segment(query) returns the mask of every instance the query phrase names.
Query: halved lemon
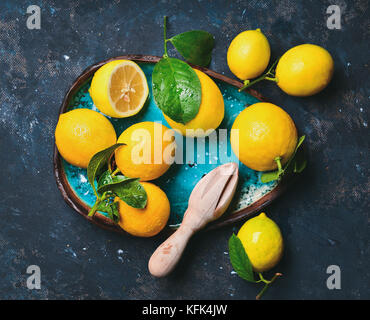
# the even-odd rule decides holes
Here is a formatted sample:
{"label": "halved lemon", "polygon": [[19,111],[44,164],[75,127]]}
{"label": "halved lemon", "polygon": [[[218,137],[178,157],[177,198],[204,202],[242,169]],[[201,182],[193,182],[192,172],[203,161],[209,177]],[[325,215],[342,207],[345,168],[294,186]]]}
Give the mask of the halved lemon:
{"label": "halved lemon", "polygon": [[103,113],[111,117],[120,118],[125,118],[137,114],[143,107],[147,99],[149,92],[147,81],[144,73],[140,67],[135,62],[128,60],[116,60],[108,63],[99,68],[94,74],[89,91],[91,97],[96,107]]}

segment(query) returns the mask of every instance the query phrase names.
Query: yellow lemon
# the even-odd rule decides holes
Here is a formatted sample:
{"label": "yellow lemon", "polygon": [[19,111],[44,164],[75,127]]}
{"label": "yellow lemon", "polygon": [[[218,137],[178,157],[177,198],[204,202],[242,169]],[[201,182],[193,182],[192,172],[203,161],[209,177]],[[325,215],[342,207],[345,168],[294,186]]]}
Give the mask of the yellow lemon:
{"label": "yellow lemon", "polygon": [[304,44],[292,48],[285,53],[280,59],[276,68],[276,73],[277,83],[280,88],[289,95],[298,96],[311,96],[323,90],[329,83],[332,77],[334,69],[334,62],[329,52],[323,48],[319,46],[311,44]]}
{"label": "yellow lemon", "polygon": [[262,74],[268,65],[270,58],[270,46],[267,39],[260,29],[255,30],[248,30],[240,33],[233,39],[228,49],[227,56],[227,62],[231,72],[241,80],[253,79]]}
{"label": "yellow lemon", "polygon": [[128,60],[114,60],[100,67],[94,74],[89,91],[91,97],[96,107],[103,113],[111,117],[120,118],[128,117],[137,114],[143,107],[148,97],[149,91],[146,78],[144,73],[141,69],[135,62]]}
{"label": "yellow lemon", "polygon": [[122,133],[118,139],[117,143],[125,143],[125,145],[116,150],[115,157],[116,163],[121,172],[127,177],[138,178],[142,181],[146,181],[156,179],[165,173],[173,162],[175,153],[176,144],[174,140],[174,132],[161,124],[153,122],[141,122],[133,125],[128,128]]}
{"label": "yellow lemon", "polygon": [[241,162],[253,170],[262,171],[269,171],[277,168],[277,163],[276,159],[278,158],[283,166],[292,155],[297,144],[297,131],[294,123],[290,116],[282,109],[274,104],[261,102],[252,105],[243,110],[237,117],[233,124],[230,137],[232,149],[239,158]]}
{"label": "yellow lemon", "polygon": [[166,226],[170,213],[170,203],[165,193],[157,186],[151,183],[143,182],[141,183],[147,194],[147,206],[143,209],[134,208],[128,205],[123,201],[116,198],[119,203],[119,207],[120,219],[118,223],[121,228],[132,235],[142,237],[150,237],[157,234]]}
{"label": "yellow lemon", "polygon": [[182,135],[194,137],[203,137],[210,134],[213,131],[220,125],[224,117],[224,104],[223,97],[216,83],[208,76],[204,73],[196,69],[194,69],[200,81],[201,87],[201,103],[196,117],[185,124],[182,124],[174,121],[164,114],[164,117],[171,127],[180,131]]}
{"label": "yellow lemon", "polygon": [[100,113],[89,109],[77,109],[61,114],[58,121],[55,132],[55,141],[59,152],[64,159],[71,164],[83,168],[87,168],[89,162],[93,155],[100,151],[109,147],[116,143],[117,138],[116,133],[110,121]]}
{"label": "yellow lemon", "polygon": [[241,241],[251,263],[255,272],[260,272],[267,271],[275,266],[279,262],[283,252],[283,240],[280,229],[274,221],[267,217],[265,213],[261,213],[260,215],[249,220],[242,226],[237,235]]}

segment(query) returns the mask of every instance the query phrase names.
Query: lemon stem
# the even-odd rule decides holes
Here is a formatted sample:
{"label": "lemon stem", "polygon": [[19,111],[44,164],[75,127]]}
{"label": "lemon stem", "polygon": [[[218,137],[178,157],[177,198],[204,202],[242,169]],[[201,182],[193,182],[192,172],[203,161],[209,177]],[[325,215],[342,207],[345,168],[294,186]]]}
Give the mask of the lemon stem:
{"label": "lemon stem", "polygon": [[119,168],[115,168],[117,169],[113,172],[111,174],[112,177],[116,175],[116,174],[120,172],[120,169]]}
{"label": "lemon stem", "polygon": [[88,215],[90,217],[94,216],[94,215],[97,210],[97,208],[101,201],[100,199],[97,199],[94,205],[89,212]]}
{"label": "lemon stem", "polygon": [[278,80],[275,76],[274,78],[266,76],[264,79],[267,80],[275,82],[278,82]]}
{"label": "lemon stem", "polygon": [[263,80],[267,80],[275,82],[278,82],[278,80],[275,75],[274,70],[275,67],[279,60],[279,57],[271,66],[265,74],[264,74],[252,81],[248,80],[245,80],[243,86],[238,90],[239,92],[244,90],[250,87],[256,83],[261,81]]}
{"label": "lemon stem", "polygon": [[163,57],[167,58],[168,57],[167,48],[167,42],[168,40],[166,34],[167,29],[166,26],[167,20],[167,16],[164,16],[164,53]]}
{"label": "lemon stem", "polygon": [[106,192],[104,193],[103,194],[101,198],[97,198],[96,201],[91,209],[88,214],[89,217],[95,216],[94,215],[96,212],[100,203],[106,199]]}
{"label": "lemon stem", "polygon": [[256,296],[256,300],[259,300],[265,292],[270,285],[275,281],[277,277],[282,276],[282,274],[280,273],[276,273],[271,280],[268,280],[264,279],[261,273],[259,273],[260,281],[264,282],[265,284],[265,285],[258,295]]}
{"label": "lemon stem", "polygon": [[280,174],[283,172],[281,161],[281,157],[277,157],[273,160],[277,163],[279,175]]}
{"label": "lemon stem", "polygon": [[108,161],[108,169],[111,174],[113,170],[112,171],[111,161]]}

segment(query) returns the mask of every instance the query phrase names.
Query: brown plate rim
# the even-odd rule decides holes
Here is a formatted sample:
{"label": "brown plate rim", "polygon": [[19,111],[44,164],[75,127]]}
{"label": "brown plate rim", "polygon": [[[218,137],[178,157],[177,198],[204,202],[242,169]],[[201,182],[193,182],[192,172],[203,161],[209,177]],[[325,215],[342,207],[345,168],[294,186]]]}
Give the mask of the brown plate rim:
{"label": "brown plate rim", "polygon": [[[60,155],[55,144],[54,138],[54,147],[53,158],[54,174],[57,186],[67,204],[86,219],[102,228],[113,231],[128,234],[108,218],[98,212],[94,217],[88,217],[89,208],[84,202],[80,200],[71,187],[68,182],[63,168]],[[219,219],[209,224],[204,230],[210,230],[229,225],[240,221],[253,215],[264,208],[281,195],[287,188],[293,180],[292,176],[286,176],[279,182],[277,186],[261,198],[250,205],[231,214],[227,214]],[[148,55],[138,55],[127,55],[119,56],[100,61],[86,68],[74,82],[67,92],[60,107],[58,115],[64,113],[68,107],[68,103],[70,99],[80,86],[84,82],[99,68],[108,62],[120,59],[132,60],[137,62],[146,63],[156,63],[163,57]],[[232,85],[238,88],[242,87],[242,83],[207,68],[190,64],[191,66],[200,70],[214,78]],[[253,89],[249,89],[248,93],[262,101],[268,101],[260,93]],[[167,225],[166,229],[173,229]]]}

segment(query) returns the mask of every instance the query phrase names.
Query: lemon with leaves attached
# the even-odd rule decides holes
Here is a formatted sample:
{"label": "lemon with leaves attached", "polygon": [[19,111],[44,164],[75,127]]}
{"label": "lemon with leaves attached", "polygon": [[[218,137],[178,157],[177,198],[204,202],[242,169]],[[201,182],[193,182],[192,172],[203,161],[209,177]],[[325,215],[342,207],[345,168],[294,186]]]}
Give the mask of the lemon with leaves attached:
{"label": "lemon with leaves attached", "polygon": [[118,198],[115,200],[119,202],[119,210],[120,218],[118,223],[121,228],[132,235],[142,237],[150,237],[157,234],[166,226],[170,213],[170,203],[165,193],[157,186],[151,183],[145,182],[141,183],[147,194],[147,202],[146,207],[142,209],[134,208]]}
{"label": "lemon with leaves attached", "polygon": [[212,132],[220,125],[224,117],[224,101],[220,90],[214,81],[206,74],[194,68],[194,70],[200,80],[201,88],[201,101],[197,115],[191,120],[184,124],[176,122],[163,113],[164,117],[171,127],[180,131],[182,135],[194,137],[203,137],[210,134]]}
{"label": "lemon with leaves attached", "polygon": [[267,271],[275,266],[280,261],[283,251],[283,240],[281,232],[278,226],[274,221],[267,217],[265,213],[261,213],[260,215],[249,220],[242,226],[237,235],[241,241],[254,270],[254,271],[259,272]]}
{"label": "lemon with leaves attached", "polygon": [[111,117],[119,118],[123,118],[135,115],[143,108],[148,97],[149,91],[147,81],[144,73],[141,69],[135,62],[128,60],[114,60],[100,67],[94,74],[89,91],[91,97],[96,107],[103,113]]}
{"label": "lemon with leaves attached", "polygon": [[269,43],[265,35],[261,32],[260,28],[256,30],[248,30],[240,33],[233,39],[228,49],[227,56],[227,63],[232,73],[242,80],[246,80],[255,78],[261,74],[262,74],[268,65],[271,52]]}
{"label": "lemon with leaves attached", "polygon": [[290,95],[302,97],[314,95],[321,91],[328,85],[332,78],[334,70],[334,62],[332,57],[327,50],[317,45],[309,44],[303,44],[292,48],[285,53],[279,60],[275,61],[269,69],[263,75],[252,81],[244,80],[244,85],[239,91],[246,89],[258,82],[264,80],[274,81],[284,92]]}
{"label": "lemon with leaves attached", "polygon": [[140,178],[141,181],[147,181],[155,179],[161,176],[167,171],[174,160],[176,145],[174,135],[174,131],[164,126],[160,123],[147,121],[137,123],[126,129],[118,138],[117,142],[126,144],[117,149],[115,153],[115,160],[118,167],[125,176],[132,178]]}
{"label": "lemon with leaves attached", "polygon": [[89,162],[93,155],[115,144],[117,139],[115,131],[110,121],[100,113],[89,109],[77,109],[61,114],[58,121],[55,132],[55,141],[59,152],[64,159],[73,165],[84,168],[87,168]]}
{"label": "lemon with leaves attached", "polygon": [[323,90],[329,83],[332,77],[334,69],[334,62],[329,52],[323,48],[319,46],[311,44],[303,44],[292,48],[285,53],[278,62],[276,69],[276,80],[279,87],[285,92],[290,95],[297,96],[311,96]]}
{"label": "lemon with leaves attached", "polygon": [[236,118],[233,124],[230,137],[231,145],[234,152],[238,157],[241,162],[250,168],[257,171],[267,171],[274,170],[283,165],[291,158],[297,145],[297,131],[294,123],[289,114],[279,107],[270,103],[261,102],[252,105],[244,109]]}

